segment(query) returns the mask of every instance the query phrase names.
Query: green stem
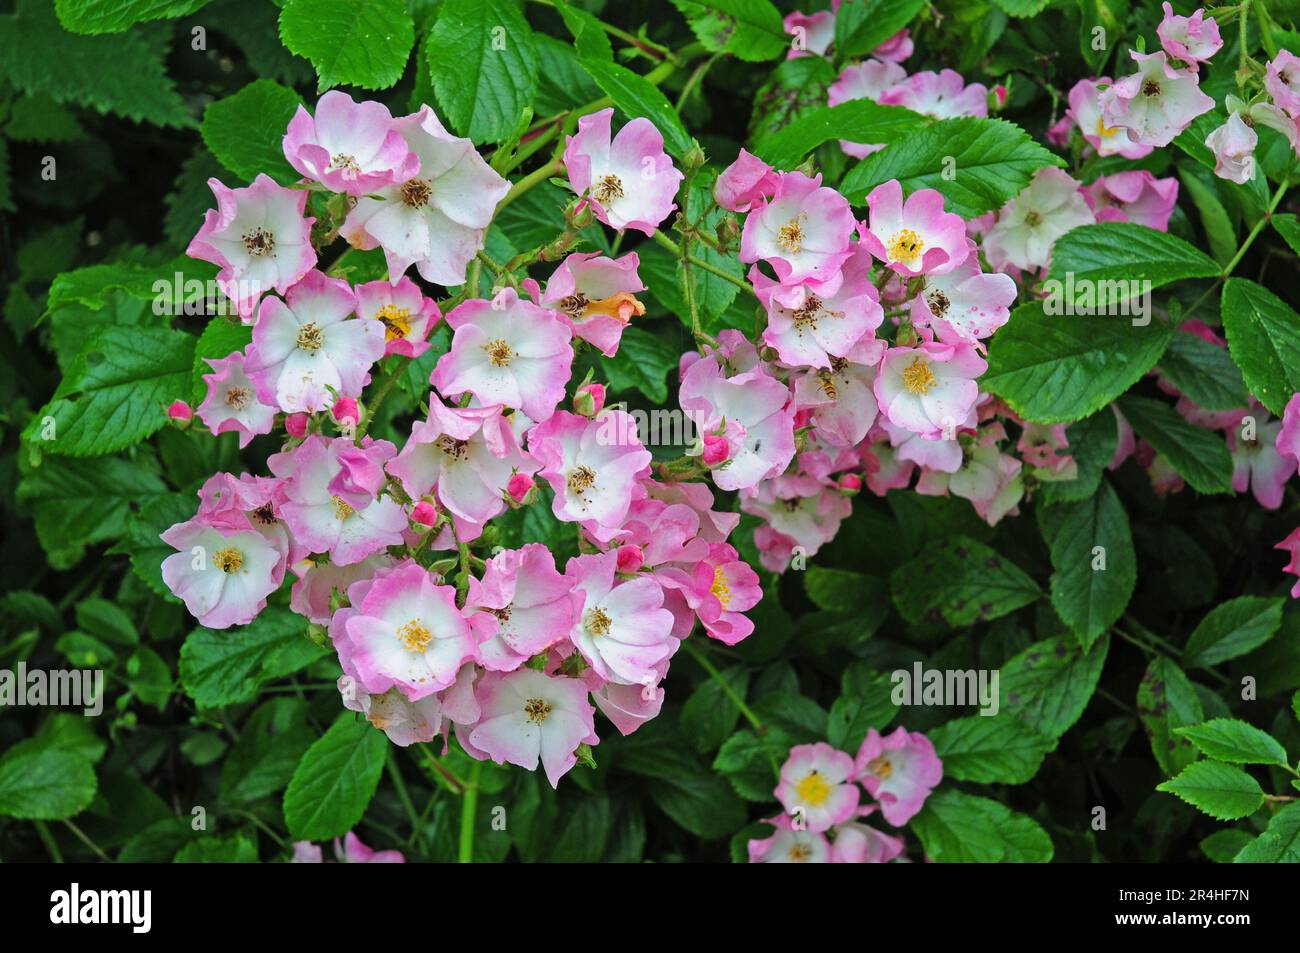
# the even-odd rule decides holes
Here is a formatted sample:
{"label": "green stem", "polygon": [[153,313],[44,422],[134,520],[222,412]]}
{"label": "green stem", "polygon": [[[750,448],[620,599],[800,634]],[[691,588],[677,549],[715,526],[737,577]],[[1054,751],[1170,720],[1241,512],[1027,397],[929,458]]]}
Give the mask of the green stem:
{"label": "green stem", "polygon": [[431,770],[438,774],[457,794],[462,794],[468,787],[467,783],[456,775],[450,768],[440,762],[427,745],[421,745],[420,750],[428,762]]}
{"label": "green stem", "polygon": [[40,820],[35,820],[33,823],[40,838],[54,862],[59,863],[64,863],[64,858],[58,845],[45,822]]}
{"label": "green stem", "polygon": [[365,418],[357,428],[356,439],[359,446],[363,437],[375,418],[379,409],[405,368],[405,358],[401,355],[395,355],[395,359],[390,370],[380,382],[366,409]]}
{"label": "green stem", "polygon": [[1265,226],[1270,223],[1273,214],[1287,191],[1288,183],[1284,182],[1278,186],[1264,215],[1254,225],[1232,258],[1222,269],[1220,274],[1183,314],[1181,321],[1187,321],[1196,311],[1232,273]]}
{"label": "green stem", "polygon": [[763,733],[766,729],[763,723],[743,699],[726,680],[708,658],[704,651],[690,641],[682,642],[688,651],[705,670],[737,708],[740,713],[759,734]]}
{"label": "green stem", "polygon": [[[698,268],[725,280],[745,290],[751,294],[755,294],[753,287],[745,280],[732,275],[702,259],[689,255],[690,266]],[[653,240],[668,250],[676,257],[682,257],[683,253],[682,248],[670,238],[657,230],[653,236]]]}
{"label": "green stem", "polygon": [[709,70],[722,54],[716,53],[697,66],[688,78],[677,100],[675,108],[679,114],[691,93],[698,87]]}
{"label": "green stem", "polygon": [[407,814],[413,831],[418,828],[419,818],[401,773],[391,746],[390,745],[386,766],[391,779],[397,792],[399,800]]}
{"label": "green stem", "polygon": [[478,793],[482,766],[482,762],[476,761],[472,768],[468,785],[465,790],[462,806],[459,840],[458,859],[459,863],[472,863]]}
{"label": "green stem", "polygon": [[561,162],[554,160],[543,165],[515,183],[497,207],[497,213],[518,198],[542,182],[563,172],[564,168]]}

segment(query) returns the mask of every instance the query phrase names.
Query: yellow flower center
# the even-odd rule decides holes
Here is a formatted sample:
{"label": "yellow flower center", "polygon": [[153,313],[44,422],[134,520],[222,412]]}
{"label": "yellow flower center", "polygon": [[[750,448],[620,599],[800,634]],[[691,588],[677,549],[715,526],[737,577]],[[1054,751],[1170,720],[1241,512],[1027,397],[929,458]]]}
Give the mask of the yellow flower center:
{"label": "yellow flower center", "polygon": [[777,238],[777,244],[786,251],[792,253],[800,253],[805,237],[805,233],[801,223],[798,218],[793,218],[779,228]]}
{"label": "yellow flower center", "polygon": [[408,206],[414,209],[423,208],[430,200],[432,193],[431,185],[426,181],[421,179],[412,179],[402,185],[400,191],[403,202]]}
{"label": "yellow flower center", "polygon": [[544,700],[539,698],[530,698],[525,703],[524,709],[527,719],[530,723],[540,725],[547,719],[552,710],[551,704]]}
{"label": "yellow flower center", "polygon": [[1117,127],[1110,127],[1106,126],[1103,119],[1099,116],[1096,123],[1095,134],[1100,137],[1105,138],[1113,137],[1117,131]]}
{"label": "yellow flower center", "polygon": [[508,367],[513,359],[514,353],[507,342],[502,339],[495,339],[481,346],[488,355],[491,363],[495,367]]}
{"label": "yellow flower center", "polygon": [[928,363],[918,356],[902,372],[904,386],[911,394],[926,395],[936,383],[936,379]]}
{"label": "yellow flower center", "polygon": [[887,757],[882,756],[870,761],[867,766],[868,770],[874,775],[882,780],[888,779],[892,774],[892,765],[890,761]]}
{"label": "yellow flower center", "polygon": [[817,807],[823,804],[829,797],[832,790],[831,786],[819,772],[815,770],[807,775],[796,784],[795,789],[801,805],[812,807]]}
{"label": "yellow flower center", "polygon": [[217,551],[213,556],[213,563],[225,573],[229,574],[239,571],[243,564],[243,555],[241,551],[232,547]]}
{"label": "yellow flower center", "polygon": [[389,341],[406,338],[410,331],[410,309],[400,307],[392,303],[382,306],[375,317],[385,326],[385,338]]}
{"label": "yellow flower center", "polygon": [[241,236],[247,252],[254,257],[262,257],[273,255],[275,250],[275,240],[272,233],[261,227],[257,227]]}
{"label": "yellow flower center", "polygon": [[341,521],[348,519],[353,514],[354,510],[347,502],[336,496],[332,497],[334,514],[335,518]]}
{"label": "yellow flower center", "polygon": [[317,324],[312,321],[301,327],[297,337],[297,347],[304,350],[317,351],[323,344],[323,332]]}
{"label": "yellow flower center", "polygon": [[596,481],[596,474],[589,466],[581,465],[569,472],[566,482],[569,491],[575,495],[580,496],[592,488]]}
{"label": "yellow flower center", "polygon": [[895,234],[889,246],[888,253],[891,261],[910,263],[916,260],[921,254],[925,247],[925,243],[915,231],[911,229],[904,228]]}
{"label": "yellow flower center", "polygon": [[617,175],[608,174],[599,180],[592,192],[592,196],[603,205],[607,204],[612,200],[624,197],[624,188],[621,180]]}
{"label": "yellow flower center", "polygon": [[798,863],[805,863],[810,860],[813,852],[810,846],[801,842],[798,842],[791,845],[788,851],[788,856],[791,862]]}
{"label": "yellow flower center", "polygon": [[718,599],[723,609],[727,609],[731,595],[730,588],[724,570],[722,566],[716,566],[714,572],[714,577],[710,589],[710,593]]}
{"label": "yellow flower center", "polygon": [[584,623],[587,631],[593,636],[603,636],[609,633],[612,623],[610,616],[602,609],[598,607],[588,612]]}
{"label": "yellow flower center", "polygon": [[248,405],[250,400],[250,392],[246,387],[237,386],[229,389],[226,395],[226,402],[228,406],[237,411],[245,409]]}
{"label": "yellow flower center", "polygon": [[397,634],[403,645],[407,650],[415,654],[424,654],[427,650],[429,644],[432,639],[432,633],[424,624],[417,620],[411,619],[397,629]]}

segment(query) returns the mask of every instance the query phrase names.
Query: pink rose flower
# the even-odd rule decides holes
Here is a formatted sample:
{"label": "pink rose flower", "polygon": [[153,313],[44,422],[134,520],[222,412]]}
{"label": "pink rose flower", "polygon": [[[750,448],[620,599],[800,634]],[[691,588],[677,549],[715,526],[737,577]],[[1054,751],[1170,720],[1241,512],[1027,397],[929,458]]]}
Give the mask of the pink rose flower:
{"label": "pink rose flower", "polygon": [[468,391],[483,404],[498,404],[522,410],[531,420],[542,421],[548,419],[564,396],[573,360],[570,329],[555,312],[519,298],[514,288],[506,287],[491,301],[471,298],[452,310],[445,319],[454,332],[451,349],[439,359],[430,381],[446,398],[455,398]]}
{"label": "pink rose flower", "polygon": [[882,815],[892,826],[901,827],[919,812],[932,789],[939,784],[943,776],[942,764],[928,738],[920,732],[909,733],[901,726],[889,735],[883,736],[874,728],[870,729],[855,759],[855,777],[880,805]]}
{"label": "pink rose flower", "polygon": [[1175,15],[1171,4],[1167,0],[1162,4],[1164,16],[1157,28],[1157,33],[1162,47],[1170,58],[1184,61],[1195,73],[1199,63],[1207,62],[1223,45],[1218,26],[1214,19],[1205,17],[1205,9],[1197,9],[1191,17]]}
{"label": "pink rose flower", "polygon": [[563,159],[570,185],[575,193],[588,195],[593,212],[601,222],[617,230],[631,228],[652,236],[659,224],[677,208],[673,200],[683,176],[666,154],[662,135],[649,119],[638,117],[627,123],[611,141],[612,107],[579,118],[577,134],[567,137]]}
{"label": "pink rose flower", "polygon": [[964,261],[969,253],[964,220],[958,215],[945,212],[943,194],[931,189],[920,189],[903,201],[901,184],[896,180],[891,180],[876,187],[866,198],[870,219],[865,230],[860,228],[861,244],[876,258],[901,275],[910,277],[922,274],[946,273],[953,270]]}
{"label": "pink rose flower", "polygon": [[1012,277],[1002,273],[982,273],[975,243],[968,239],[968,255],[961,265],[948,273],[927,275],[922,288],[911,303],[911,316],[914,327],[931,327],[942,343],[965,343],[979,346],[982,339],[989,337],[1009,320],[1010,310],[1017,294],[1017,285]]}
{"label": "pink rose flower", "polygon": [[886,353],[874,385],[874,391],[881,411],[892,423],[932,439],[948,435],[967,418],[978,396],[978,386],[975,381],[987,368],[987,364],[969,344],[919,343],[915,348],[895,347]]}
{"label": "pink rose flower", "polygon": [[1125,158],[1135,159],[1144,157],[1153,151],[1153,146],[1139,143],[1126,128],[1108,125],[1102,117],[1101,88],[1112,83],[1108,76],[1097,79],[1084,79],[1077,82],[1071,89],[1068,95],[1069,107],[1065,115],[1078,125],[1086,142],[1102,157],[1118,154]]}
{"label": "pink rose flower", "polygon": [[794,283],[810,279],[828,280],[851,254],[850,240],[855,224],[848,201],[835,190],[821,185],[821,175],[811,178],[797,172],[780,173],[776,189],[770,201],[754,209],[746,218],[742,232],[740,259],[747,264],[762,260],[770,263],[781,283]]}
{"label": "pink rose flower", "polygon": [[630,580],[617,580],[617,555],[613,552],[572,558],[566,568],[566,577],[573,589],[583,597],[579,614],[568,638],[598,676],[609,682],[653,686],[661,680],[659,666],[676,652],[680,641],[672,636],[674,621],[672,613],[663,607],[664,593],[660,583],[650,575],[640,575]]}
{"label": "pink rose flower", "polygon": [[1080,184],[1061,169],[1049,167],[1038,170],[1029,184],[999,211],[996,223],[984,237],[983,248],[991,264],[1000,271],[1008,265],[1025,270],[1047,267],[1050,263],[1052,247],[1057,239],[1075,227],[1095,223],[1095,216],[1079,190]]}
{"label": "pink rose flower", "polygon": [[569,255],[550,276],[540,303],[554,310],[571,328],[575,336],[594,344],[606,357],[613,357],[617,352],[623,330],[634,318],[645,314],[645,306],[634,294],[647,290],[638,275],[639,257],[634,251],[615,260],[596,253],[578,253]]}
{"label": "pink rose flower", "polygon": [[394,687],[413,702],[452,686],[464,661],[477,658],[478,632],[487,630],[472,627],[473,619],[466,619],[455,604],[456,590],[450,586],[437,585],[428,571],[408,559],[369,585],[362,599],[353,603],[355,611],[346,621],[345,630],[360,683],[370,694],[380,694]]}
{"label": "pink rose flower", "polygon": [[549,782],[556,788],[560,778],[577,763],[576,750],[580,744],[594,745],[599,742],[594,727],[594,708],[589,701],[587,689],[579,679],[547,676],[528,667],[509,673],[487,672],[477,684],[476,695],[481,708],[481,718],[468,733],[469,742],[497,764],[512,763],[529,770],[536,770],[540,759]]}
{"label": "pink rose flower", "polygon": [[825,743],[795,745],[780,770],[775,795],[791,817],[802,820],[809,832],[820,833],[853,817],[858,807],[860,791],[851,779],[855,771],[853,758]]}
{"label": "pink rose flower", "polygon": [[356,313],[360,319],[375,319],[384,327],[385,355],[398,354],[411,358],[419,357],[429,349],[428,336],[441,318],[441,314],[434,300],[425,297],[417,285],[404,275],[395,285],[381,279],[355,287],[357,302]]}
{"label": "pink rose flower", "polygon": [[803,830],[796,830],[788,816],[783,814],[765,821],[777,829],[771,837],[764,839],[752,839],[747,842],[747,849],[750,863],[831,863],[831,847],[824,834]]}
{"label": "pink rose flower", "polygon": [[270,296],[262,302],[245,363],[245,371],[256,384],[257,396],[264,403],[277,406],[286,413],[322,411],[332,406],[336,396],[359,397],[368,379],[369,368],[384,354],[384,332],[378,323],[351,319],[357,300],[345,281],[328,277],[319,271],[313,271],[288,290],[285,301]]}
{"label": "pink rose flower", "polygon": [[395,282],[413,263],[425,280],[448,287],[465,283],[467,265],[483,247],[485,232],[510,185],[482,159],[469,139],[450,135],[427,104],[416,113],[393,121],[393,126],[418,160],[418,174],[374,191],[379,198],[361,197],[342,225],[341,235],[358,249],[384,248],[390,278]]}
{"label": "pink rose flower", "polygon": [[491,671],[508,671],[516,669],[531,657],[564,640],[572,629],[581,601],[573,595],[571,583],[556,569],[553,554],[541,543],[531,543],[518,550],[506,550],[487,560],[481,579],[471,577],[465,607],[466,612],[481,611],[497,619],[497,632],[480,645],[481,663]]}
{"label": "pink rose flower", "polygon": [[240,448],[246,447],[254,436],[272,432],[277,409],[259,400],[255,384],[244,371],[245,356],[237,350],[225,358],[205,360],[214,373],[201,375],[208,388],[206,397],[196,413],[214,435],[232,431],[238,433]]}
{"label": "pink rose flower", "polygon": [[940,72],[926,71],[913,74],[880,95],[879,102],[884,105],[900,105],[917,112],[939,119],[962,117],[988,117],[988,88],[980,83],[966,84],[961,75],[948,68]]}
{"label": "pink rose flower", "polygon": [[1179,195],[1179,180],[1174,177],[1156,179],[1148,170],[1128,170],[1100,178],[1083,190],[1084,198],[1095,212],[1097,221],[1128,221],[1162,231],[1167,231],[1168,221]]}
{"label": "pink rose flower", "polygon": [[725,421],[728,427],[736,427],[743,436],[727,466],[712,472],[713,481],[720,489],[735,490],[752,488],[764,479],[782,472],[794,455],[794,420],[787,386],[757,370],[729,378],[724,378],[716,365],[701,361],[688,372],[679,389],[680,406],[703,432],[716,433]]}
{"label": "pink rose flower", "polygon": [[1144,55],[1135,50],[1130,53],[1139,66],[1137,72],[1118,80],[1100,95],[1103,120],[1107,126],[1127,128],[1136,142],[1157,147],[1166,146],[1198,116],[1214,108],[1214,100],[1200,90],[1196,74],[1189,70],[1178,70],[1170,66],[1163,50]]}
{"label": "pink rose flower", "polygon": [[215,629],[247,624],[265,608],[267,597],[278,588],[283,576],[283,552],[256,530],[226,530],[215,527],[199,517],[172,526],[161,535],[162,540],[179,551],[162,561],[162,577],[169,590],[184,602],[187,610],[204,627]]}
{"label": "pink rose flower", "polygon": [[1258,136],[1254,128],[1246,123],[1241,113],[1235,111],[1230,113],[1227,121],[1213,130],[1205,139],[1205,146],[1212,151],[1215,161],[1214,171],[1216,176],[1240,184],[1246,184],[1254,177],[1256,162],[1254,154],[1258,141]]}
{"label": "pink rose flower", "polygon": [[283,139],[283,150],[288,162],[302,175],[323,184],[332,191],[360,197],[411,178],[419,171],[419,160],[393,125],[393,118],[387,107],[376,101],[355,102],[347,93],[330,89],[318,101],[314,118],[300,105]]}
{"label": "pink rose flower", "polygon": [[250,186],[231,190],[214,178],[207,180],[217,202],[217,208],[206,211],[204,223],[185,251],[189,257],[219,265],[217,285],[236,307],[244,323],[250,323],[254,309],[262,295],[272,287],[282,295],[316,264],[316,252],[310,241],[310,232],[315,218],[303,218],[308,192],[280,187],[266,174],[259,174]]}
{"label": "pink rose flower", "polygon": [[[828,89],[828,105],[832,107],[854,100],[863,99],[879,101],[882,94],[905,80],[907,76],[906,71],[895,62],[888,62],[877,59],[868,59],[863,62],[846,66]],[[864,144],[841,140],[840,145],[844,152],[852,157],[861,159],[884,148],[883,144]]]}
{"label": "pink rose flower", "polygon": [[742,148],[737,159],[721,173],[715,183],[714,196],[719,206],[729,211],[742,213],[750,211],[754,206],[768,201],[775,192],[779,182],[779,174],[766,163]]}

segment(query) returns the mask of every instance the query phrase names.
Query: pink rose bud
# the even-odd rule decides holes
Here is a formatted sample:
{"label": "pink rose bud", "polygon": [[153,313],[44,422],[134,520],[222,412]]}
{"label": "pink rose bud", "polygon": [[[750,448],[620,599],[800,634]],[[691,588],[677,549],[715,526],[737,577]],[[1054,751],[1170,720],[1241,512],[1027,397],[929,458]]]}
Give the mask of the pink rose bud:
{"label": "pink rose bud", "polygon": [[574,411],[582,416],[593,417],[603,409],[605,402],[605,386],[600,383],[592,382],[581,387],[575,394],[573,401]]}
{"label": "pink rose bud", "polygon": [[349,397],[340,397],[333,406],[332,414],[335,421],[341,424],[349,421],[354,426],[360,422],[360,413],[356,399]]}
{"label": "pink rose bud", "polygon": [[999,84],[992,89],[992,105],[995,110],[1000,110],[1005,106],[1008,98],[1008,88],[1003,84]]}
{"label": "pink rose bud", "polygon": [[507,492],[511,499],[522,505],[534,487],[533,481],[528,475],[521,473],[515,473],[507,483]]}
{"label": "pink rose bud", "polygon": [[412,522],[426,526],[433,526],[437,522],[438,516],[436,509],[431,502],[421,501],[414,508],[411,517]]}
{"label": "pink rose bud", "polygon": [[727,440],[722,435],[706,435],[703,439],[703,445],[702,460],[706,466],[714,467],[721,464],[728,459],[729,451]]}
{"label": "pink rose bud", "polygon": [[308,420],[308,415],[304,413],[297,413],[286,416],[285,423],[286,430],[291,437],[300,438],[305,436],[307,432]]}
{"label": "pink rose bud", "polygon": [[627,544],[617,548],[617,571],[621,573],[637,573],[644,564],[644,553],[639,545]]}
{"label": "pink rose bud", "polygon": [[168,417],[175,421],[182,423],[187,424],[192,420],[193,414],[192,408],[185,402],[180,400],[175,400],[170,406],[167,411]]}
{"label": "pink rose bud", "polygon": [[849,496],[856,495],[861,491],[863,483],[859,474],[855,473],[845,473],[839,477],[838,486],[842,494]]}

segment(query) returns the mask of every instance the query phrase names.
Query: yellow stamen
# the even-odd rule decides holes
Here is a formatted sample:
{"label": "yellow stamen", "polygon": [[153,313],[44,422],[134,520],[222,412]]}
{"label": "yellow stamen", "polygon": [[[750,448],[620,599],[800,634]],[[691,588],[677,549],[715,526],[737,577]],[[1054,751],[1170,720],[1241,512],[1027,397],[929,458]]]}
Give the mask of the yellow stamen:
{"label": "yellow stamen", "polygon": [[891,261],[910,263],[919,258],[925,247],[925,243],[915,231],[911,229],[904,228],[895,234],[888,249],[888,254]]}
{"label": "yellow stamen", "polygon": [[793,218],[779,228],[777,238],[777,244],[786,251],[792,253],[797,253],[801,251],[805,236],[804,230],[798,218]]}
{"label": "yellow stamen", "polygon": [[552,705],[543,699],[535,698],[531,698],[526,701],[524,708],[527,719],[530,723],[540,725],[547,719],[552,710]]}
{"label": "yellow stamen", "polygon": [[617,175],[607,174],[599,180],[592,192],[592,196],[604,206],[613,200],[624,197],[624,188],[621,180]]}
{"label": "yellow stamen", "polygon": [[432,633],[422,622],[413,619],[405,623],[397,629],[397,634],[406,649],[415,654],[424,654],[427,650],[429,644],[432,639]]}
{"label": "yellow stamen", "polygon": [[591,635],[601,636],[609,634],[612,623],[610,616],[602,609],[598,607],[588,612],[584,623],[586,629]]}
{"label": "yellow stamen", "polygon": [[926,395],[937,382],[929,364],[923,359],[918,357],[913,359],[912,363],[903,370],[902,374],[904,386],[911,394]]}
{"label": "yellow stamen", "polygon": [[385,338],[389,341],[406,338],[410,331],[410,309],[400,307],[390,303],[381,307],[375,317],[385,326]]}
{"label": "yellow stamen", "polygon": [[482,346],[484,351],[488,354],[491,364],[495,367],[508,367],[514,357],[514,353],[507,342],[502,339],[495,339]]}
{"label": "yellow stamen", "polygon": [[301,350],[316,351],[323,345],[323,332],[317,324],[310,322],[300,328],[297,338],[297,345]]}
{"label": "yellow stamen", "polygon": [[354,510],[347,502],[336,496],[332,497],[335,518],[341,521],[348,519],[353,514]]}
{"label": "yellow stamen", "polygon": [[220,550],[213,555],[213,563],[225,573],[229,574],[239,571],[243,564],[243,553],[234,547]]}
{"label": "yellow stamen", "polygon": [[596,481],[596,474],[592,469],[584,465],[580,465],[569,473],[566,481],[569,491],[575,495],[580,496],[592,488]]}
{"label": "yellow stamen", "polygon": [[795,791],[801,805],[809,807],[817,807],[825,803],[832,791],[832,787],[818,771],[813,770],[796,784]]}
{"label": "yellow stamen", "polygon": [[892,765],[890,761],[887,757],[882,756],[868,762],[867,767],[871,773],[882,780],[888,779],[892,774]]}
{"label": "yellow stamen", "polygon": [[724,570],[723,566],[716,566],[714,572],[714,577],[710,589],[711,594],[717,598],[723,609],[727,609],[731,595],[730,588]]}

